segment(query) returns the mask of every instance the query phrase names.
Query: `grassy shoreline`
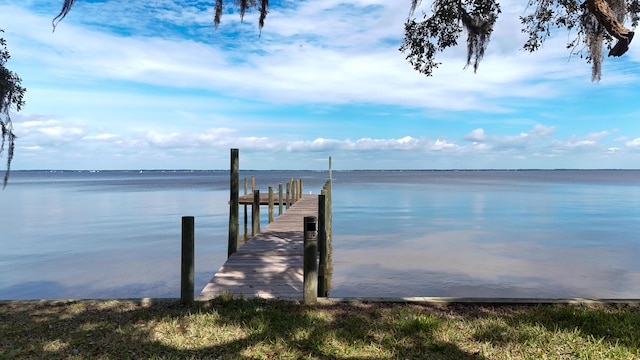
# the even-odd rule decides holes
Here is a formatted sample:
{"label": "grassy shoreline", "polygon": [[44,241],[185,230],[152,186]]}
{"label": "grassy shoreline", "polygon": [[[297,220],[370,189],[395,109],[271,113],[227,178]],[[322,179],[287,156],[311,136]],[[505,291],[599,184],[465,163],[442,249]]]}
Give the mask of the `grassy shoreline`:
{"label": "grassy shoreline", "polygon": [[124,358],[159,359],[640,359],[640,310],[637,304],[554,304],[532,305],[390,303],[358,301],[348,302],[323,302],[311,307],[294,302],[255,299],[246,300],[221,297],[210,301],[198,302],[192,306],[182,306],[174,300],[118,300],[0,301],[0,359],[119,359]]}

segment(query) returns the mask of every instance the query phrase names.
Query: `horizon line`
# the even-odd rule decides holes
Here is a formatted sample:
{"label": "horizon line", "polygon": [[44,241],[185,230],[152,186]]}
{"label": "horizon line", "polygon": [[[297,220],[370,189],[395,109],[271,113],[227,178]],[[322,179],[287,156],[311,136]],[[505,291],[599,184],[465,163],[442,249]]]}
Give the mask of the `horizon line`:
{"label": "horizon line", "polygon": [[[397,172],[408,171],[635,171],[640,170],[640,168],[482,168],[478,169],[468,168],[451,168],[449,169],[332,169],[332,171],[368,171],[372,172],[377,171],[393,171]],[[29,169],[11,170],[10,173],[19,172],[187,172],[228,171],[230,169],[146,169],[142,168],[140,169]],[[328,169],[240,169],[240,171],[295,171],[318,172],[328,172]]]}

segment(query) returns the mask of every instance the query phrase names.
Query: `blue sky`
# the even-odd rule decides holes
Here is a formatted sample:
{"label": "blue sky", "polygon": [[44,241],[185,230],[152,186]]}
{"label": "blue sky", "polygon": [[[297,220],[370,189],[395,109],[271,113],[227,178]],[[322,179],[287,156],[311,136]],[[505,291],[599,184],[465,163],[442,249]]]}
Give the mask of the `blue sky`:
{"label": "blue sky", "polygon": [[640,44],[633,43],[623,58],[606,58],[600,83],[590,82],[591,66],[565,49],[567,32],[555,33],[538,53],[530,54],[520,50],[525,41],[517,16],[524,14],[524,1],[501,1],[503,11],[477,74],[465,68],[465,47],[452,48],[439,56],[443,64],[430,79],[414,71],[398,50],[411,0],[274,0],[260,37],[255,10],[245,16],[244,23],[229,5],[217,30],[213,26],[213,1],[148,1],[106,0],[80,1],[53,33],[51,23],[63,0],[0,0],[0,21],[12,58],[7,66],[21,76],[27,91],[24,110],[12,116],[18,137],[13,169],[228,169],[229,148],[240,148],[240,166],[244,169],[327,169],[327,157],[332,156],[334,169],[609,168],[638,168],[640,161]]}

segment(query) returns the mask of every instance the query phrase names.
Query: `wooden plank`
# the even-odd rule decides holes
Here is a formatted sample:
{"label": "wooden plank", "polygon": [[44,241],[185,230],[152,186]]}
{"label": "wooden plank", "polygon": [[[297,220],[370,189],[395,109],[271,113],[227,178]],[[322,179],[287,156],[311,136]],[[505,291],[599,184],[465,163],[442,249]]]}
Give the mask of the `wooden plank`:
{"label": "wooden plank", "polygon": [[306,194],[258,234],[240,246],[235,254],[231,255],[225,263],[203,289],[198,299],[205,300],[227,293],[233,296],[268,298],[295,300],[302,300],[303,282],[303,220],[305,216],[317,216],[318,196]]}
{"label": "wooden plank", "polygon": [[[239,204],[244,205],[253,205],[254,200],[253,193],[249,193],[249,194],[239,196]],[[269,194],[260,192],[260,205],[268,205],[269,203],[268,198]],[[274,192],[273,196],[273,200],[274,204],[278,204],[279,202],[279,194]],[[283,204],[285,201],[285,199],[283,199]]]}

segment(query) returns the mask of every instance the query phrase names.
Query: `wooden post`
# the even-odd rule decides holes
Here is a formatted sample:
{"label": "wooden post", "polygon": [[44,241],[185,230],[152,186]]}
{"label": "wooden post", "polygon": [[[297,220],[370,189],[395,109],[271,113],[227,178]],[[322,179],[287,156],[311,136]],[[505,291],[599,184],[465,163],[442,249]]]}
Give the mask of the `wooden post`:
{"label": "wooden post", "polygon": [[269,224],[273,222],[274,220],[274,210],[273,187],[269,185],[268,190],[268,222]]}
{"label": "wooden post", "polygon": [[252,209],[252,236],[254,236],[259,233],[260,233],[260,194],[259,190],[254,190],[253,194],[254,196],[253,204]]}
{"label": "wooden post", "polygon": [[332,248],[332,181],[331,178],[328,182],[327,193],[327,210],[326,208],[328,218],[327,225],[327,247],[328,249]]}
{"label": "wooden post", "polygon": [[181,268],[181,303],[185,305],[191,305],[194,301],[194,216],[182,216],[182,235]]}
{"label": "wooden post", "polygon": [[251,181],[251,186],[252,194],[255,190],[255,176],[252,176]]}
{"label": "wooden post", "polygon": [[292,177],[291,180],[290,178],[292,197],[291,195],[292,206],[297,200],[297,191],[296,193],[297,187]]}
{"label": "wooden post", "polygon": [[289,181],[286,185],[286,201],[285,206],[286,204],[286,209],[288,210],[290,206],[290,203],[291,189]]}
{"label": "wooden post", "polygon": [[[247,204],[243,204],[244,210],[244,235],[243,240],[246,242],[248,239],[248,235],[247,237],[248,231],[248,213]],[[242,194],[247,195],[248,193],[248,180],[245,176],[244,181],[244,193]]]}
{"label": "wooden post", "polygon": [[326,224],[326,201],[325,190],[322,190],[322,194],[318,196],[318,241],[319,257],[318,280],[318,297],[326,297],[327,293],[325,276],[326,272],[327,257]]}
{"label": "wooden post", "polygon": [[283,209],[283,185],[281,182],[278,187],[279,199],[279,207],[278,216],[282,215]]}
{"label": "wooden post", "polygon": [[305,305],[314,304],[317,302],[318,270],[317,252],[318,248],[317,239],[317,218],[313,216],[304,217],[304,246],[303,269],[304,278],[303,285],[303,299]]}
{"label": "wooden post", "polygon": [[303,192],[303,183],[302,179],[298,179],[298,190],[297,192],[298,196],[297,198],[298,200],[301,199]]}
{"label": "wooden post", "polygon": [[229,224],[228,247],[228,258],[237,251],[239,235],[239,216],[238,212],[239,208],[239,149],[231,149],[230,169],[230,201]]}

